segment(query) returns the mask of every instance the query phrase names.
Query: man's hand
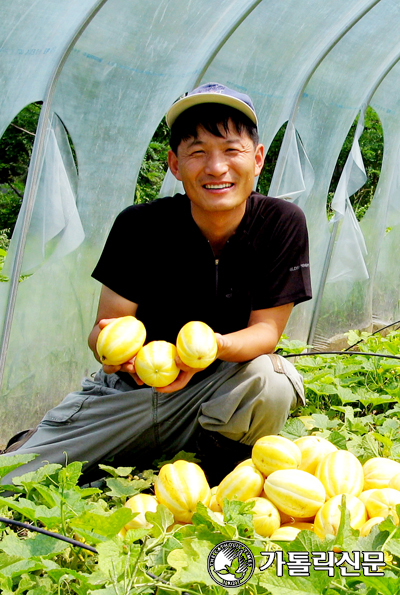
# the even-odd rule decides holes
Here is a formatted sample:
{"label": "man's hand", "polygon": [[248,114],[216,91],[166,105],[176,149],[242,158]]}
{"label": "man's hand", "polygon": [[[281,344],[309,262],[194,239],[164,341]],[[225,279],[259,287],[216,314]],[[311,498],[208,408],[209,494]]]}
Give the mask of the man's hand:
{"label": "man's hand", "polygon": [[188,366],[183,363],[179,356],[176,356],[175,361],[180,371],[179,375],[175,381],[165,387],[157,388],[157,392],[165,393],[169,393],[183,389],[189,382],[196,372],[202,371],[202,369],[195,369]]}
{"label": "man's hand", "polygon": [[217,357],[223,361],[234,362],[243,362],[251,360],[263,354],[273,353],[284,329],[293,307],[293,303],[283,305],[272,308],[252,311],[250,315],[249,322],[247,327],[238,331],[223,335],[216,334],[218,345],[218,350]]}
{"label": "man's hand", "polygon": [[222,335],[218,333],[215,333],[215,337],[217,341],[218,347],[217,355],[216,358],[221,359],[223,360],[224,358],[225,353],[229,353],[229,349],[230,349],[232,344],[232,340],[230,339],[229,335]]}

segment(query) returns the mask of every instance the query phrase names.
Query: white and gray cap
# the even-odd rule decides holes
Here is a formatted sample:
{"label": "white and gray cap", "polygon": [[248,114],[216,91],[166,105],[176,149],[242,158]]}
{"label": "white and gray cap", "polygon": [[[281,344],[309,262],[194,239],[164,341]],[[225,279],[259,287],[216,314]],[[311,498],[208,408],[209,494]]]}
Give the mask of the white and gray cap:
{"label": "white and gray cap", "polygon": [[166,119],[167,125],[171,128],[178,116],[188,109],[196,105],[207,103],[213,103],[222,104],[236,109],[244,113],[257,127],[258,123],[253,103],[248,95],[229,88],[219,83],[207,83],[196,88],[179,99],[171,106],[166,115]]}

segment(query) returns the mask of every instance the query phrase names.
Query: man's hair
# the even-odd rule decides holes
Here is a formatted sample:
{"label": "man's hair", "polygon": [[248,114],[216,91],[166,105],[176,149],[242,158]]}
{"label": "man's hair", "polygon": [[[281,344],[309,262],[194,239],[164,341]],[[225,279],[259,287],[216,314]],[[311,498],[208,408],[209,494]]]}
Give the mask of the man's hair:
{"label": "man's hair", "polygon": [[223,132],[228,133],[230,121],[231,121],[239,134],[246,132],[256,147],[259,143],[259,138],[256,125],[244,114],[237,109],[224,105],[213,103],[204,103],[187,109],[178,117],[172,126],[170,138],[170,145],[173,152],[177,154],[178,147],[181,142],[190,138],[197,138],[199,126],[203,128],[208,132],[218,137],[225,137]]}

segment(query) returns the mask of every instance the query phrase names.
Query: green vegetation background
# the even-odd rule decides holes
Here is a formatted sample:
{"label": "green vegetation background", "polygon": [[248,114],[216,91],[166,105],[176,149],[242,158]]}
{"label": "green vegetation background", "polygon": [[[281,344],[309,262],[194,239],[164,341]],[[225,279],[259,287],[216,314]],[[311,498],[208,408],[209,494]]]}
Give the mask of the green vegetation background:
{"label": "green vegetation background", "polygon": [[[99,488],[81,485],[82,462],[73,462],[63,468],[59,465],[47,465],[35,472],[24,474],[23,464],[36,455],[16,455],[12,457],[0,457],[0,478],[21,465],[21,476],[14,479],[13,496],[7,495],[7,486],[0,486],[0,516],[38,526],[96,548],[98,553],[71,546],[50,536],[23,530],[16,531],[0,520],[0,592],[6,595],[92,595],[166,595],[170,593],[203,595],[398,595],[400,574],[400,528],[391,517],[377,525],[366,538],[350,526],[350,516],[344,505],[338,534],[321,540],[311,531],[302,531],[292,543],[276,542],[256,534],[252,520],[252,504],[225,500],[223,520],[199,503],[191,525],[176,524],[170,511],[160,504],[156,513],[146,513],[147,526],[120,533],[134,515],[124,504],[129,498],[143,491],[151,494],[157,469],[143,470],[139,461],[132,461],[133,467],[116,469],[102,464],[105,477]],[[393,330],[387,336],[349,331],[347,343],[358,351],[339,355],[303,355],[306,345],[283,337],[280,344],[281,354],[298,353],[295,363],[304,380],[307,406],[293,412],[280,434],[291,440],[314,434],[355,455],[361,463],[378,456],[400,461],[400,364],[400,335],[400,331]],[[20,208],[40,109],[40,104],[32,104],[19,114],[0,141],[0,266]],[[334,569],[334,575],[311,568],[308,575],[290,576],[286,568],[280,578],[274,566],[260,573],[259,567],[265,560],[261,552],[283,550],[285,557],[289,552],[332,552],[335,547],[338,552],[384,552],[384,576],[352,573],[348,566]],[[251,548],[258,568],[243,588],[228,590],[215,584],[207,571],[207,557],[215,544],[232,539],[241,541]],[[360,220],[371,202],[379,177],[383,152],[382,128],[376,114],[369,108],[360,144],[368,177],[367,183],[352,199],[357,216]],[[146,152],[132,202],[146,202],[157,197],[163,179],[168,148],[168,128],[161,121]],[[258,190],[267,194],[284,132],[283,126],[269,149]],[[347,136],[336,166],[328,198],[327,212],[353,140],[355,123]],[[395,514],[400,515],[400,504]]]}
{"label": "green vegetation background", "polygon": [[[36,130],[41,107],[40,103],[33,103],[22,110],[6,130],[0,141],[0,249],[6,250],[14,228],[21,204]],[[365,121],[365,128],[360,140],[360,144],[368,179],[366,183],[351,199],[358,219],[362,218],[372,199],[379,178],[383,154],[383,133],[379,118],[372,108],[368,108]],[[158,195],[166,169],[166,158],[169,147],[169,132],[164,119],[158,127],[147,149],[138,177],[136,190],[132,202],[146,202],[155,199]],[[279,130],[268,151],[263,171],[259,179],[258,190],[267,195],[285,129],[285,125]],[[327,215],[330,216],[329,206],[346,160],[351,148],[356,125],[356,121],[349,131],[336,165],[332,180],[328,198]]]}

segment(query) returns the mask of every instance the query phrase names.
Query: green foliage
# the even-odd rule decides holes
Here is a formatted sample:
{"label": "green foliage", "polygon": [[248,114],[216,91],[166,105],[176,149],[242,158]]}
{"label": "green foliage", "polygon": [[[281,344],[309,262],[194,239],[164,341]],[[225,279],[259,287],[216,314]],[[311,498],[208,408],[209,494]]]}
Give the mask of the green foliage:
{"label": "green foliage", "polygon": [[[21,595],[70,594],[126,595],[143,594],[166,595],[170,593],[198,595],[282,595],[338,595],[345,592],[375,595],[379,592],[395,595],[400,574],[396,564],[400,559],[400,530],[389,518],[376,526],[368,537],[360,537],[359,532],[350,527],[350,517],[343,500],[338,534],[321,540],[311,531],[301,531],[292,543],[274,542],[255,533],[252,521],[252,503],[225,500],[222,519],[200,502],[190,525],[174,525],[172,513],[161,504],[154,513],[146,513],[148,527],[128,530],[124,536],[120,531],[135,515],[124,505],[124,497],[112,496],[97,489],[77,486],[82,465],[75,462],[62,469],[60,465],[46,465],[35,472],[22,475],[15,481],[15,496],[0,497],[1,516],[45,526],[55,533],[67,536],[96,548],[97,554],[46,535],[25,531],[18,533],[5,523],[0,523],[0,590],[5,595],[16,593]],[[226,589],[216,584],[208,571],[207,559],[215,545],[232,540],[246,545],[252,552],[255,562],[255,572],[243,586]],[[354,552],[385,552],[384,577],[376,575],[378,569],[370,576],[350,572],[347,564],[337,566],[342,556],[340,551],[333,557],[333,576],[311,565],[307,574],[288,573],[288,555],[303,552],[311,561],[317,553],[332,552],[334,547],[350,552],[352,559]],[[239,558],[233,558],[218,574],[239,577],[243,576]],[[0,457],[0,463],[4,471],[28,461],[16,455],[12,457]],[[137,481],[128,469],[107,467],[107,471],[115,479],[122,477],[129,481]],[[279,559],[283,561],[281,576],[277,576]]]}
{"label": "green foliage", "polygon": [[[369,106],[366,111],[364,126],[364,130],[360,138],[359,142],[367,177],[367,180],[363,187],[350,197],[351,202],[358,220],[363,217],[370,204],[379,180],[383,157],[383,151],[384,143],[382,127],[377,113]],[[333,214],[329,207],[332,199],[345,163],[350,152],[357,124],[358,119],[356,119],[349,131],[342,148],[332,178],[328,198],[328,218]]]}
{"label": "green foliage", "polygon": [[0,222],[1,236],[0,241],[2,247],[7,248],[17,219],[22,202],[22,197],[24,190],[24,184],[19,180],[14,180],[12,189],[8,184],[0,185]]}
{"label": "green foliage", "polygon": [[[379,179],[383,156],[383,133],[378,114],[369,106],[366,111],[364,129],[359,142],[367,177],[365,185],[350,198],[352,205],[359,220],[363,217],[372,200]],[[264,168],[259,178],[257,190],[263,194],[267,194],[272,178],[286,127],[285,123],[277,133],[267,152]],[[327,208],[328,218],[332,216],[330,205],[352,145],[358,119],[358,117],[350,129],[342,147],[332,178],[328,195]]]}
{"label": "green foliage", "polygon": [[41,107],[39,103],[34,103],[29,105],[20,112],[6,130],[0,141],[0,230],[6,230],[7,237],[10,238],[20,209],[36,130]]}
{"label": "green foliage", "polygon": [[[164,506],[159,505],[156,512],[145,513],[149,526],[120,532],[135,515],[124,505],[128,497],[143,491],[153,493],[154,470],[140,472],[131,467],[100,466],[107,476],[104,490],[78,485],[83,464],[75,462],[64,468],[56,464],[46,465],[33,472],[23,474],[23,466],[36,455],[0,457],[0,478],[20,466],[22,475],[14,479],[14,486],[0,486],[4,490],[14,489],[14,496],[0,495],[0,515],[41,526],[96,548],[94,553],[44,535],[15,531],[4,523],[0,523],[0,589],[3,594],[40,595],[50,593],[88,595],[181,594],[204,595],[337,595],[348,593],[397,595],[400,576],[400,529],[389,516],[364,537],[350,526],[350,516],[343,499],[338,533],[322,540],[308,530],[301,530],[293,542],[277,542],[257,534],[252,521],[253,502],[224,501],[223,519],[200,502],[189,525],[174,524],[173,514]],[[362,463],[372,457],[383,456],[400,461],[400,366],[386,355],[400,356],[400,331],[394,331],[385,336],[349,330],[348,343],[356,352],[325,356],[319,355],[305,356],[306,344],[283,337],[280,346],[285,355],[296,352],[295,365],[304,378],[307,403],[299,417],[290,417],[280,434],[290,439],[315,434],[356,455]],[[255,572],[243,586],[228,589],[216,584],[208,571],[207,561],[212,548],[225,541],[237,541],[249,547],[255,558]],[[375,552],[382,556],[381,566],[367,576],[362,567],[358,573],[348,563],[339,564],[343,552],[348,552],[351,559],[360,551],[361,563],[365,552]],[[301,574],[289,570],[289,556],[297,553],[308,558],[311,565]],[[232,558],[220,572],[221,577],[243,576],[239,558]],[[333,555],[332,572],[318,569],[312,562],[317,554],[326,555]],[[186,459],[195,460],[191,454],[181,452]],[[379,353],[379,357],[371,356],[369,352]]]}
{"label": "green foliage", "polygon": [[[34,103],[22,110],[7,129],[0,141],[0,230],[5,230],[6,236],[10,238],[20,209],[35,133],[40,112],[40,104]],[[383,139],[382,128],[377,115],[371,108],[367,108],[364,133],[359,139],[368,177],[367,183],[351,199],[358,218],[362,217],[370,203],[379,178],[383,153]],[[153,200],[158,196],[167,167],[167,155],[169,148],[169,131],[164,118],[158,126],[148,147],[139,172],[134,202],[141,203]],[[268,150],[264,167],[258,182],[258,191],[264,194],[268,192],[286,127],[285,123],[277,133]],[[352,143],[356,124],[354,123],[348,134],[339,157],[333,176],[328,199],[328,209]]]}
{"label": "green foliage", "polygon": [[167,169],[167,156],[169,148],[169,129],[164,118],[158,126],[148,147],[139,172],[135,196],[135,203],[141,203],[148,202],[157,198]]}
{"label": "green foliage", "polygon": [[[309,408],[329,410],[330,407],[350,404],[360,410],[360,416],[372,413],[385,415],[388,410],[392,409],[392,404],[400,404],[400,332],[396,330],[383,337],[378,334],[361,333],[354,331],[348,332],[349,345],[353,344],[363,337],[363,342],[357,345],[358,351],[347,351],[340,355],[325,355],[310,357],[299,357],[296,362],[296,366],[303,376],[307,396],[312,404]],[[367,352],[379,353],[379,356],[367,356]],[[399,357],[399,360],[388,358],[384,355]]]}
{"label": "green foliage", "polygon": [[275,167],[284,135],[286,128],[286,122],[276,134],[268,150],[266,155],[263,169],[259,177],[257,187],[257,191],[267,196],[272,179]]}

